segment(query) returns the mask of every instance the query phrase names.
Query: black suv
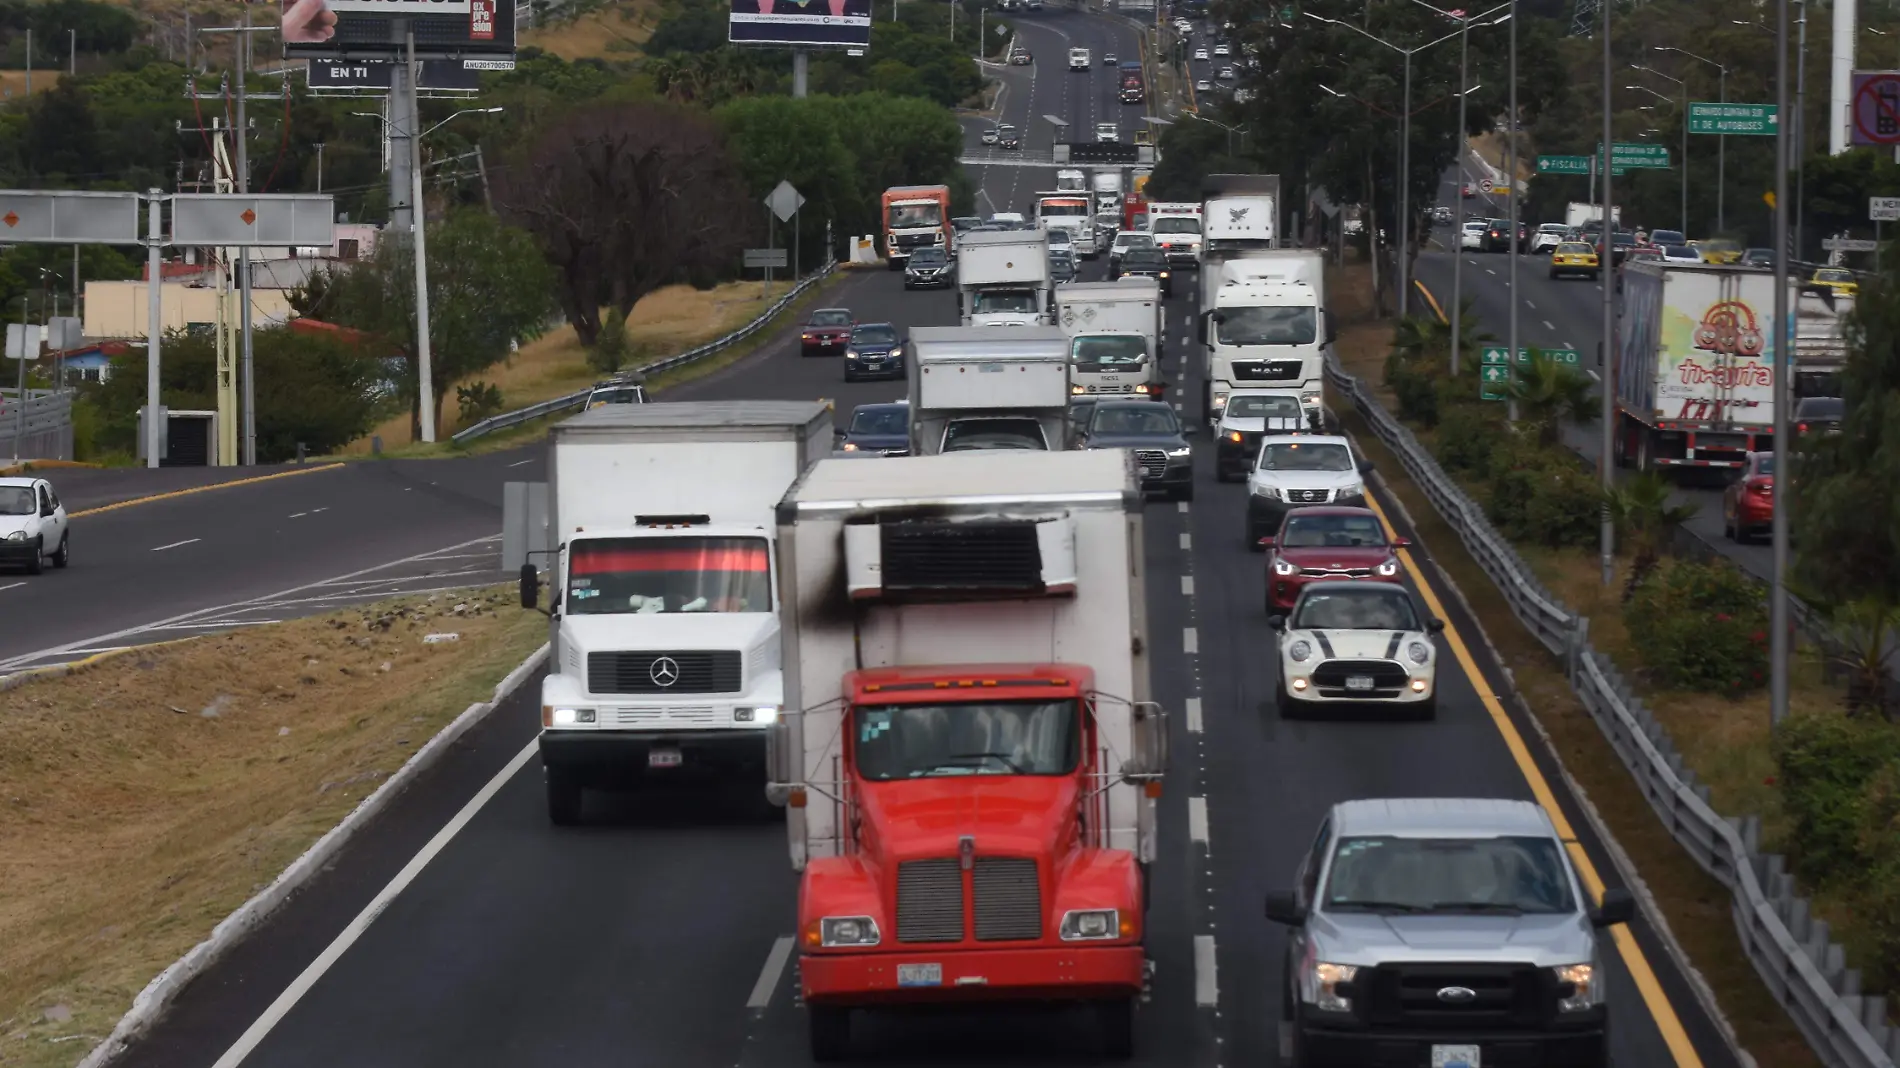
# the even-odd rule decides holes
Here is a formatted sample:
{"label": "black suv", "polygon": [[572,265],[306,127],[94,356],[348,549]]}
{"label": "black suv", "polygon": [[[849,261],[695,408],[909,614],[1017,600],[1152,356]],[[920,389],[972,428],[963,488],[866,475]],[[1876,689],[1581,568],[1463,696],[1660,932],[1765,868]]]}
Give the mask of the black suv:
{"label": "black suv", "polygon": [[1163,253],[1159,248],[1129,248],[1113,272],[1116,279],[1129,276],[1148,276],[1157,279],[1161,295],[1165,298],[1172,298],[1171,271]]}
{"label": "black suv", "polygon": [[932,245],[915,248],[908,258],[903,275],[903,285],[905,289],[921,287],[947,287],[953,283],[953,266],[946,252],[941,246]]}
{"label": "black suv", "polygon": [[1080,436],[1080,447],[1087,449],[1125,448],[1133,451],[1140,473],[1140,482],[1144,491],[1160,492],[1177,501],[1193,500],[1191,448],[1171,407],[1164,402],[1147,400],[1115,401],[1098,399]]}

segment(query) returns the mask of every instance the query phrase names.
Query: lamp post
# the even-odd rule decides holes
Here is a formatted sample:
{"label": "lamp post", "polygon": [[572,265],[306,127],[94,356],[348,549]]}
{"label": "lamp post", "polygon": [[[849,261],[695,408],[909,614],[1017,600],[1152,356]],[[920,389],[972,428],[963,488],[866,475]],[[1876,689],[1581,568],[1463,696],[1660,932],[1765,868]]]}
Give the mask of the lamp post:
{"label": "lamp post", "polygon": [[[1718,167],[1717,208],[1718,214],[1717,231],[1726,231],[1725,212],[1725,159],[1726,133],[1718,135]],[[1680,48],[1669,46],[1656,46],[1655,51],[1672,53],[1707,64],[1716,68],[1718,72],[1718,94],[1720,103],[1726,104],[1726,65]]]}
{"label": "lamp post", "polygon": [[1227,132],[1227,155],[1231,157],[1233,153],[1233,138],[1235,134],[1241,134],[1243,150],[1245,145],[1245,136],[1248,131],[1246,125],[1232,126],[1207,117],[1199,112],[1184,112],[1185,116],[1210,124]]}
{"label": "lamp post", "polygon": [[[1787,172],[1792,141],[1787,123],[1777,123],[1776,148],[1774,227],[1774,330],[1776,336],[1770,348],[1776,365],[1772,374],[1774,431],[1773,448],[1775,471],[1785,473],[1791,452],[1789,445],[1792,358],[1783,347],[1793,335],[1790,320]],[[1772,580],[1770,610],[1770,653],[1771,725],[1778,726],[1786,719],[1789,708],[1790,603],[1786,584],[1790,530],[1785,487],[1772,495]],[[1777,0],[1777,114],[1785,114],[1788,102],[1788,0]]]}
{"label": "lamp post", "polygon": [[[1682,158],[1678,161],[1680,192],[1680,213],[1679,228],[1684,234],[1686,239],[1688,233],[1687,216],[1687,191],[1688,169],[1687,160],[1688,116],[1686,86],[1684,85],[1680,116],[1682,130],[1681,137],[1681,146]],[[1637,85],[1627,85],[1624,89],[1645,92],[1667,103],[1677,103],[1666,95],[1645,86]],[[1636,67],[1642,71],[1649,68]],[[1657,75],[1667,79],[1668,75]]]}

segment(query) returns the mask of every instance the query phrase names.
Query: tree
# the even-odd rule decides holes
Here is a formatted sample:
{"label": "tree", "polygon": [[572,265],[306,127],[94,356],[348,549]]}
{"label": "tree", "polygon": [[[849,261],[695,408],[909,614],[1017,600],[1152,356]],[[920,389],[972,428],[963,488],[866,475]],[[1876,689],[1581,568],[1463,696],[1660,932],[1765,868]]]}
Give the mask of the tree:
{"label": "tree", "polygon": [[[806,238],[822,237],[824,221],[832,218],[843,232],[864,233],[874,217],[870,206],[885,187],[869,188],[858,148],[849,142],[839,124],[836,103],[822,98],[754,97],[731,101],[715,113],[728,135],[736,166],[754,206],[782,180],[790,182],[806,199],[799,217]],[[753,208],[754,218],[763,218],[763,208]],[[816,247],[817,240],[802,242],[806,247]]]}
{"label": "tree", "polygon": [[584,344],[592,345],[599,335],[603,303],[626,315],[641,297],[668,284],[689,281],[708,270],[729,268],[739,256],[742,222],[760,210],[737,181],[720,130],[704,116],[664,103],[592,105],[579,109],[528,143],[496,178],[495,200],[505,217],[529,231],[558,276],[559,301]]}
{"label": "tree", "polygon": [[1589,424],[1599,413],[1599,407],[1592,393],[1592,382],[1574,367],[1547,357],[1537,349],[1531,349],[1529,362],[1517,364],[1513,377],[1504,385],[1504,394],[1517,404],[1522,418],[1532,429],[1539,444],[1549,448],[1561,447],[1561,428],[1567,422]]}
{"label": "tree", "polygon": [[1628,479],[1610,491],[1607,499],[1616,529],[1618,543],[1632,556],[1632,566],[1621,599],[1627,605],[1659,564],[1664,549],[1675,530],[1694,517],[1699,510],[1697,506],[1672,503],[1675,488],[1660,472],[1647,471]]}

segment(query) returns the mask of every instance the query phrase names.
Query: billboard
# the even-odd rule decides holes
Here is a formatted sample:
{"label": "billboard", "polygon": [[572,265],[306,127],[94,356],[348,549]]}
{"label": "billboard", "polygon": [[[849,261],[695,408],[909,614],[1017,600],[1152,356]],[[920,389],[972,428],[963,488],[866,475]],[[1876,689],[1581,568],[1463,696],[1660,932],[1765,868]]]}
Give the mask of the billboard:
{"label": "billboard", "polygon": [[286,59],[334,59],[391,57],[405,52],[404,26],[414,33],[416,52],[420,58],[467,59],[472,69],[509,69],[495,57],[511,60],[515,52],[515,0],[279,0]]}
{"label": "billboard", "polygon": [[[731,0],[729,23],[729,41],[742,44],[867,48],[870,40],[871,0]],[[374,0],[353,0],[357,2],[378,2]]]}
{"label": "billboard", "polygon": [[[390,90],[393,86],[394,62],[386,60],[313,60],[309,61],[308,82],[310,88],[317,91],[366,90]],[[420,89],[427,91],[477,91],[481,88],[479,70],[465,68],[461,63],[450,60],[429,60],[421,63]]]}

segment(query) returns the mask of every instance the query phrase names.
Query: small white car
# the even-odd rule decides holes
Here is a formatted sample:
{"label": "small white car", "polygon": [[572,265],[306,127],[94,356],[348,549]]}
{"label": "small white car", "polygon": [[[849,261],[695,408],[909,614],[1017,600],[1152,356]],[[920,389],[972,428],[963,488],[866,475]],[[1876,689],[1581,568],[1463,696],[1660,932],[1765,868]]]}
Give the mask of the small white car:
{"label": "small white car", "polygon": [[1112,53],[1105,53],[1102,58],[1102,65],[1109,67],[1117,66],[1118,62],[1118,58],[1116,54]]}
{"label": "small white car", "polygon": [[1372,470],[1372,465],[1355,454],[1348,439],[1338,435],[1275,435],[1263,437],[1248,477],[1248,503],[1245,520],[1245,539],[1250,551],[1261,551],[1260,539],[1276,533],[1287,512],[1304,506],[1336,504],[1361,505],[1365,496],[1364,475]]}
{"label": "small white car", "polygon": [[1236,77],[1235,70],[1232,66],[1222,66],[1219,71],[1217,77],[1223,80],[1232,80]]}
{"label": "small white car", "polygon": [[68,514],[50,483],[43,479],[31,477],[0,477],[0,567],[21,567],[29,574],[40,574],[49,560],[56,569],[67,568],[70,558]]}
{"label": "small white car", "polygon": [[1205,48],[1200,48],[1195,50],[1194,56],[1194,60],[1199,61],[1207,61],[1209,58],[1209,51]]}
{"label": "small white car", "polygon": [[1213,83],[1207,79],[1199,79],[1195,84],[1196,92],[1211,92],[1213,89]]}
{"label": "small white car", "polygon": [[980,142],[985,145],[996,145],[999,135],[996,127],[990,127],[983,130],[980,135]]}
{"label": "small white car", "polygon": [[1215,56],[1228,56],[1232,53],[1230,47],[1227,43],[1223,42],[1215,45],[1213,52]]}
{"label": "small white car", "polygon": [[1049,227],[1044,231],[1050,251],[1063,251],[1073,253],[1074,237],[1070,231],[1059,227]]}
{"label": "small white car", "polygon": [[1483,239],[1489,224],[1482,220],[1469,220],[1464,223],[1460,237],[1460,249],[1481,250]]}
{"label": "small white car", "polygon": [[1120,261],[1130,248],[1151,248],[1155,245],[1152,235],[1144,232],[1136,231],[1117,231],[1110,247],[1111,268],[1118,266]]}
{"label": "small white car", "polygon": [[1095,131],[1097,143],[1119,143],[1119,128],[1117,124],[1110,123],[1096,124]]}
{"label": "small white car", "polygon": [[1531,241],[1531,252],[1534,254],[1550,252],[1563,242],[1567,229],[1562,223],[1546,223],[1540,225],[1533,235]]}
{"label": "small white car", "polygon": [[1288,616],[1272,616],[1268,623],[1278,636],[1279,681],[1275,695],[1281,719],[1298,719],[1327,707],[1378,704],[1406,712],[1419,719],[1435,719],[1436,708],[1434,636],[1444,628],[1441,620],[1423,617],[1408,590],[1399,585],[1348,580],[1307,583]]}

